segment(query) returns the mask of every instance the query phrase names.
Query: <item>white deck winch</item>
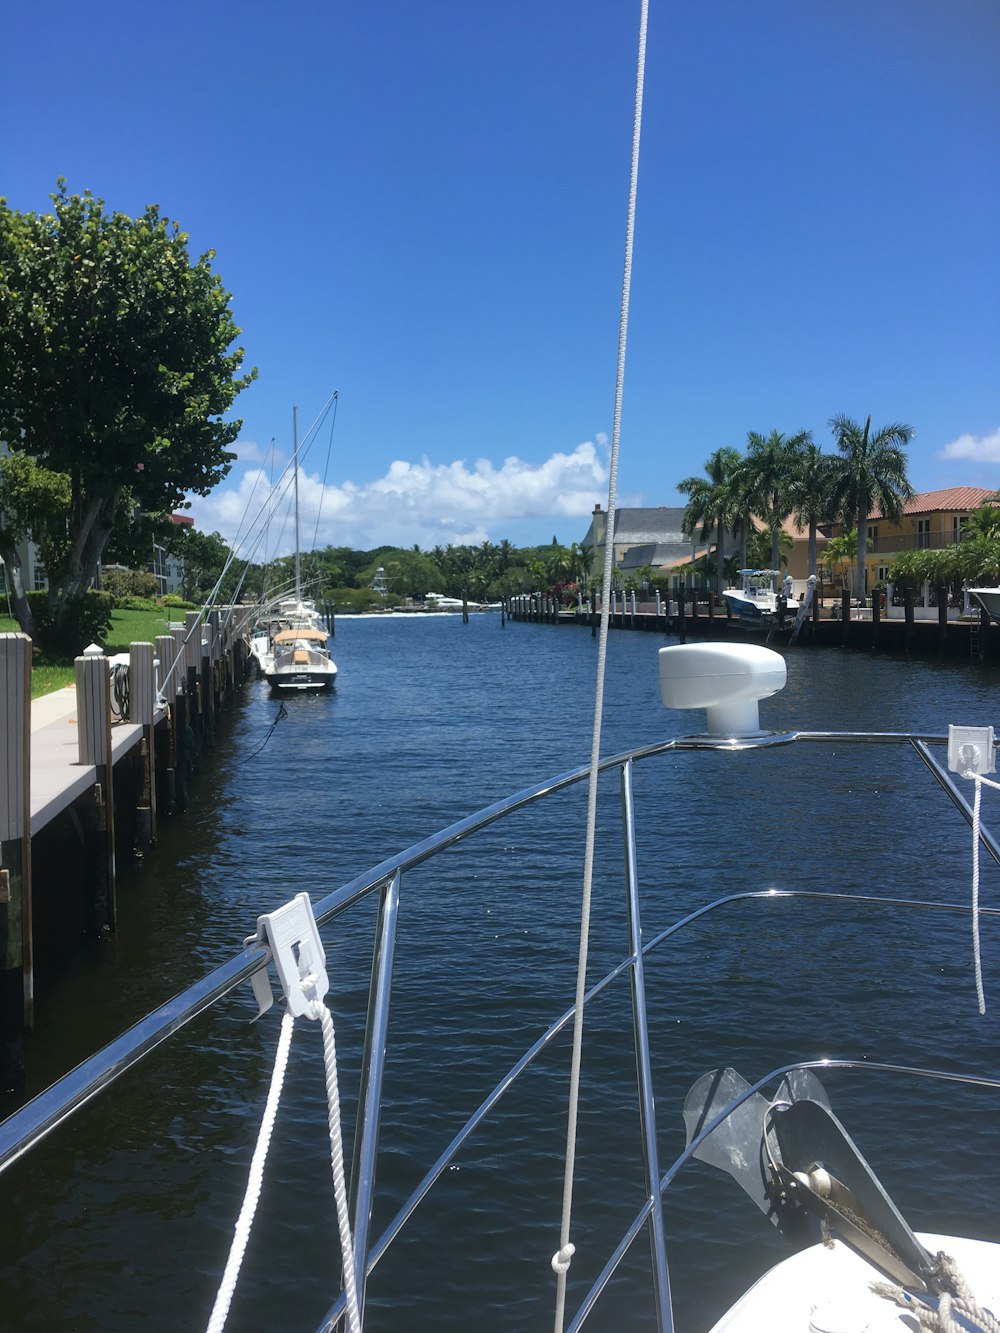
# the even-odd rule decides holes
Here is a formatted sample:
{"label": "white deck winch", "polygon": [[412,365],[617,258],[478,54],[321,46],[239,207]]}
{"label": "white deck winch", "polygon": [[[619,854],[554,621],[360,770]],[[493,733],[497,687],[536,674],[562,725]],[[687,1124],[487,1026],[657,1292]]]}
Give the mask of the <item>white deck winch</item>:
{"label": "white deck winch", "polygon": [[658,653],[661,697],[664,707],[682,709],[705,708],[707,734],[736,737],[760,734],[758,702],[778,692],[786,684],[786,664],[781,654],[762,646],[739,643],[699,643],[663,647]]}

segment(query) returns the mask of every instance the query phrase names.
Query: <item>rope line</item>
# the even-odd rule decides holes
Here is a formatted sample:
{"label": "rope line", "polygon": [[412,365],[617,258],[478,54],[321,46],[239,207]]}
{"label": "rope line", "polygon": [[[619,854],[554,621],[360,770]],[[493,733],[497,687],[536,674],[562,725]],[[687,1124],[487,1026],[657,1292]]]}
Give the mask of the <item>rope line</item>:
{"label": "rope line", "polygon": [[601,612],[588,788],[586,837],[572,1047],[562,1210],[559,1248],[551,1262],[556,1275],[555,1333],[562,1333],[564,1325],[567,1277],[575,1247],[570,1240],[582,1053],[583,1016],[589,942],[600,747],[614,543],[615,507],[632,262],[648,12],[648,0],[642,0],[637,61],[631,163],[617,365],[605,543]]}
{"label": "rope line", "polygon": [[222,1333],[231,1303],[250,1233],[262,1186],[264,1168],[285,1075],[294,1024],[291,1014],[286,1011],[282,1019],[276,1058],[257,1142],[251,1162],[248,1183],[226,1266],[210,1319],[207,1333]]}
{"label": "rope line", "polygon": [[259,755],[270,739],[279,722],[288,716],[284,702],[281,702],[278,711],[270,728],[261,745],[241,762],[243,763],[248,762]]}
{"label": "rope line", "polygon": [[[272,1135],[286,1071],[294,1026],[293,1015],[287,1009],[282,1020],[274,1067],[257,1142],[252,1158],[244,1200],[238,1217],[229,1255],[206,1333],[223,1333],[262,1189],[264,1167]],[[322,1030],[333,1182],[342,1259],[348,1333],[362,1333],[357,1293],[353,1243],[349,1221],[349,1208],[345,1173],[334,1023],[329,1008],[321,999],[313,999],[306,1012],[309,1018],[319,1021]]]}
{"label": "rope line", "polygon": [[345,1175],[334,1023],[329,1009],[323,1001],[315,1000],[311,1006],[310,1017],[321,1021],[325,1063],[332,1173],[343,1264],[343,1272],[349,1333],[360,1333],[361,1323],[357,1294],[353,1242],[350,1228],[348,1199]]}
{"label": "rope line", "polygon": [[988,779],[977,773],[971,772],[965,775],[973,778],[975,788],[973,806],[972,835],[973,840],[972,857],[972,916],[974,965],[979,1013],[985,1015],[986,1006],[982,970],[980,938],[980,914],[979,910],[980,898],[980,819],[982,786],[985,785],[1000,791],[1000,783]]}
{"label": "rope line", "polygon": [[935,1256],[935,1272],[947,1289],[939,1297],[936,1309],[914,1298],[911,1292],[892,1282],[874,1282],[870,1288],[874,1294],[893,1301],[916,1318],[918,1333],[970,1333],[970,1327],[982,1333],[1000,1333],[1000,1321],[991,1311],[980,1305],[967,1280],[960,1270],[956,1260],[942,1251]]}

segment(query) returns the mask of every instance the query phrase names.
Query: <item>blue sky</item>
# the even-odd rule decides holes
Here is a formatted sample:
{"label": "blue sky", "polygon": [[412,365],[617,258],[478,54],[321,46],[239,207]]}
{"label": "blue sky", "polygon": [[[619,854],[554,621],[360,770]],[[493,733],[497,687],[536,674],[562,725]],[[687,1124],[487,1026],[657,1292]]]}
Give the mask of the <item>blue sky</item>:
{"label": "blue sky", "polygon": [[[303,533],[337,545],[580,540],[595,502],[606,500],[639,0],[384,0],[380,3],[173,3],[56,3],[5,6],[0,23],[6,87],[0,190],[15,208],[44,210],[58,175],[132,214],[153,201],[182,224],[196,253],[213,247],[257,381],[237,400],[244,427],[228,483],[191,509],[199,526],[234,538],[248,503],[255,509],[290,451],[292,403],[307,426],[335,390],[340,393],[331,449],[325,427],[302,466]],[[1000,153],[1000,8],[991,0],[652,0],[618,503],[678,504],[676,485],[721,445],[744,446],[748,430],[810,431],[827,447],[834,413],[914,425],[910,478],[918,491],[956,484],[1000,486]]]}

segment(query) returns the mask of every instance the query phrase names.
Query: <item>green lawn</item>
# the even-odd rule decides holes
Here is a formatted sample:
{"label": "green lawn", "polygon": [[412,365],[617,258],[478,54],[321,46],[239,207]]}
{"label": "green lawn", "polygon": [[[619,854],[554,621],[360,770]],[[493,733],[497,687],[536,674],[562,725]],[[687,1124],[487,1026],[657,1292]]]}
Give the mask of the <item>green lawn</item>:
{"label": "green lawn", "polygon": [[[184,612],[168,608],[159,608],[153,611],[137,610],[117,610],[112,613],[112,628],[104,645],[105,652],[109,655],[127,651],[131,642],[153,642],[157,636],[167,634],[170,619],[182,620]],[[64,665],[47,665],[34,667],[32,673],[32,697],[37,697],[72,683],[74,679],[74,668],[71,662]],[[16,632],[19,628],[16,621],[6,616],[0,616],[0,632]]]}

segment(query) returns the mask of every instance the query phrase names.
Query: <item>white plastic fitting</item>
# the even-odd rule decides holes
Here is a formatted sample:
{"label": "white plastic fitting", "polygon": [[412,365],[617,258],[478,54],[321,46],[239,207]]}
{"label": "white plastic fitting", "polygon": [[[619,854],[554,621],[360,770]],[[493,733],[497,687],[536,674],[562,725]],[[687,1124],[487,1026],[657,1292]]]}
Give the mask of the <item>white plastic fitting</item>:
{"label": "white plastic fitting", "polygon": [[760,734],[758,702],[783,688],[787,679],[785,662],[780,654],[756,644],[700,643],[663,647],[658,653],[661,699],[664,707],[682,709],[705,708],[707,734],[736,737]]}

